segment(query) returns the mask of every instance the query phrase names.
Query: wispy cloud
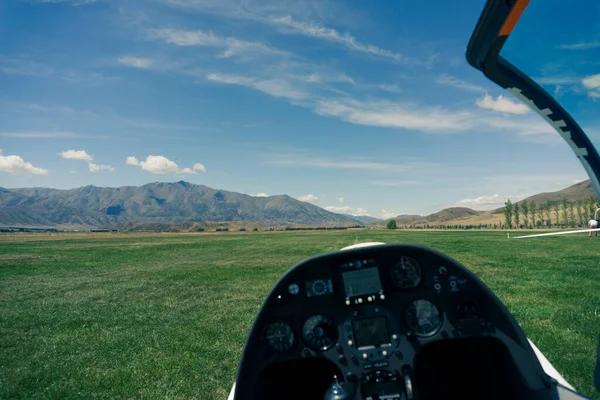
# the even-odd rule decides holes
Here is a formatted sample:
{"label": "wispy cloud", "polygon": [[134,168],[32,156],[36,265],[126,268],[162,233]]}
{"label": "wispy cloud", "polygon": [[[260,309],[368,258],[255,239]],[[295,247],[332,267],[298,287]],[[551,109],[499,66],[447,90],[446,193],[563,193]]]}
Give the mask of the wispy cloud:
{"label": "wispy cloud", "polygon": [[309,94],[299,89],[292,86],[289,82],[278,79],[261,79],[236,75],[212,73],[207,76],[207,79],[211,81],[242,86],[250,87],[276,97],[281,97],[293,100],[300,100],[308,98]]}
{"label": "wispy cloud", "polygon": [[460,131],[468,129],[472,124],[470,113],[459,111],[451,111],[441,107],[417,107],[390,102],[376,100],[372,101],[362,101],[350,99],[337,99],[335,100],[318,100],[314,107],[316,114],[327,116],[334,116],[355,124],[395,128],[402,128],[428,132],[437,132]]}
{"label": "wispy cloud", "polygon": [[84,84],[88,86],[98,86],[117,82],[119,78],[114,76],[110,76],[98,71],[82,70],[71,68],[57,68],[37,61],[25,56],[20,56],[8,57],[0,55],[0,72],[10,75],[21,75],[42,78],[56,78],[71,84]]}
{"label": "wispy cloud", "polygon": [[403,91],[400,86],[399,86],[396,84],[381,84],[377,87],[382,90],[387,92],[394,93],[402,93]]}
{"label": "wispy cloud", "polygon": [[596,48],[600,47],[600,41],[593,41],[591,42],[584,42],[572,44],[568,44],[558,45],[557,47],[558,49],[571,50],[584,50],[589,49]]}
{"label": "wispy cloud", "polygon": [[15,155],[4,155],[2,150],[0,148],[0,171],[4,171],[13,174],[26,173],[30,174],[43,175],[48,175],[48,170],[46,169],[35,167],[29,162],[24,161],[22,157]]}
{"label": "wispy cloud", "polygon": [[468,91],[475,92],[479,92],[481,93],[487,90],[481,86],[473,84],[455,77],[451,75],[447,74],[442,74],[437,78],[436,83],[443,85],[449,86]]}
{"label": "wispy cloud", "polygon": [[535,81],[541,84],[556,85],[566,85],[578,83],[583,79],[580,77],[567,75],[563,76],[559,75],[553,76],[547,76],[534,78]]}
{"label": "wispy cloud", "polygon": [[109,137],[103,136],[88,135],[65,131],[28,131],[26,132],[0,132],[0,137],[7,137],[28,139],[45,138],[50,139],[73,138],[87,138],[104,139]]}
{"label": "wispy cloud", "polygon": [[380,186],[389,186],[391,187],[404,186],[419,185],[423,182],[421,182],[414,180],[377,180],[369,182],[373,185]]}
{"label": "wispy cloud", "polygon": [[254,57],[258,55],[268,55],[289,56],[291,53],[260,43],[241,40],[233,37],[223,37],[215,35],[211,32],[207,32],[200,30],[183,30],[166,28],[149,30],[145,33],[148,39],[161,40],[170,44],[187,47],[192,46],[222,48],[223,52],[218,56],[227,58],[235,56]]}
{"label": "wispy cloud", "polygon": [[249,196],[256,197],[269,197],[269,195],[267,193],[261,192],[260,193],[252,194]]}
{"label": "wispy cloud", "polygon": [[145,69],[149,69],[155,64],[155,60],[148,58],[144,58],[128,56],[126,57],[120,57],[117,61],[119,64],[135,68]]}
{"label": "wispy cloud", "polygon": [[99,1],[100,0],[27,0],[28,2],[33,3],[69,3],[73,6],[81,6],[95,3]]}
{"label": "wispy cloud", "polygon": [[403,64],[421,64],[418,60],[404,55],[400,53],[379,47],[375,45],[362,43],[353,36],[348,33],[341,33],[334,29],[326,27],[310,22],[298,21],[289,16],[284,17],[270,18],[269,20],[272,24],[282,27],[282,32],[285,33],[297,34],[321,39],[342,45],[352,50],[363,53],[379,57],[390,59]]}
{"label": "wispy cloud", "polygon": [[22,75],[36,77],[47,77],[53,75],[56,71],[51,67],[42,63],[37,62],[24,57],[9,57],[0,55],[0,72],[11,75]]}
{"label": "wispy cloud", "polygon": [[487,94],[483,97],[476,100],[477,106],[481,108],[494,110],[499,112],[515,114],[525,114],[530,111],[529,107],[524,104],[513,101],[507,98],[500,94],[496,99]]}
{"label": "wispy cloud", "polygon": [[312,73],[302,78],[304,81],[310,83],[331,83],[335,82],[348,83],[352,85],[356,84],[354,80],[345,74],[343,73],[332,74],[322,73]]}
{"label": "wispy cloud", "polygon": [[264,163],[269,165],[292,166],[297,166],[318,168],[337,169],[363,170],[378,171],[406,171],[415,167],[412,165],[408,165],[387,163],[366,161],[346,160],[336,160],[317,158],[303,157],[291,155],[276,155]]}

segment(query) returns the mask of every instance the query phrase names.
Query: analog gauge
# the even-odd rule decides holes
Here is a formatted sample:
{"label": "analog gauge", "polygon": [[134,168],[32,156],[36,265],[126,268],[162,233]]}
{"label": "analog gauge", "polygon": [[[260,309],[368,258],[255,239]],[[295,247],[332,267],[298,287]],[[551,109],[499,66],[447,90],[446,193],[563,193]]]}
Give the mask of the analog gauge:
{"label": "analog gauge", "polygon": [[438,331],[442,324],[440,313],[437,307],[432,303],[426,300],[416,300],[405,310],[405,321],[409,330],[419,336],[428,336],[432,335]]}
{"label": "analog gauge", "polygon": [[315,280],[312,284],[312,290],[314,294],[314,295],[319,296],[324,295],[327,291],[327,286],[324,280]]}
{"label": "analog gauge", "polygon": [[332,347],[337,342],[338,332],[334,323],[327,317],[320,315],[316,315],[309,318],[305,323],[303,327],[303,337],[310,347],[316,350],[324,351]]}
{"label": "analog gauge", "polygon": [[294,334],[290,326],[284,322],[275,322],[266,326],[264,333],[268,344],[271,348],[277,352],[284,352],[288,350],[293,346],[294,342]]}
{"label": "analog gauge", "polygon": [[290,294],[295,295],[299,293],[299,286],[297,284],[293,283],[294,284],[290,284],[288,288]]}
{"label": "analog gauge", "polygon": [[397,264],[392,267],[392,281],[399,289],[411,289],[417,287],[421,281],[422,277],[421,272],[421,267],[417,261],[411,257],[403,256]]}

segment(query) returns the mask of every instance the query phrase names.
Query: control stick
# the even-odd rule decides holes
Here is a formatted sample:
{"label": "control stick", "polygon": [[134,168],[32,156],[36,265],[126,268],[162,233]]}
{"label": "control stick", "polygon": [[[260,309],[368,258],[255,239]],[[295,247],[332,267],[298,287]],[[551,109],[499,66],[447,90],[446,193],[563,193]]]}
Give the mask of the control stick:
{"label": "control stick", "polygon": [[354,399],[356,388],[354,385],[348,382],[344,382],[340,383],[338,380],[337,375],[334,375],[334,382],[325,394],[324,400],[341,400]]}

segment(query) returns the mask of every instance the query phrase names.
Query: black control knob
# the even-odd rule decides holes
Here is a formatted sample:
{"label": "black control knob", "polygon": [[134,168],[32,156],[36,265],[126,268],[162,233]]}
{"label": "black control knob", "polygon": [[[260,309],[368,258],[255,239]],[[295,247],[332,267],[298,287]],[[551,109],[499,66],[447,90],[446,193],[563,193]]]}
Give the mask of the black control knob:
{"label": "black control knob", "polygon": [[355,399],[356,386],[348,382],[344,382],[340,383],[335,375],[334,377],[335,381],[328,390],[325,394],[324,400],[338,400]]}

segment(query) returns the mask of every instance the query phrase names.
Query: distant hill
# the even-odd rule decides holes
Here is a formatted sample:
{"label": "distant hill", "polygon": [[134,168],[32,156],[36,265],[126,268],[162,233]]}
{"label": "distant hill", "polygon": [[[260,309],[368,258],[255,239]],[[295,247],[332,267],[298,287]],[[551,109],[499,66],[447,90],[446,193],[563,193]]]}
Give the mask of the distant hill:
{"label": "distant hill", "polygon": [[451,208],[444,209],[436,213],[429,215],[425,218],[429,223],[445,223],[445,222],[472,216],[480,215],[481,212],[469,208],[463,207],[453,207]]}
{"label": "distant hill", "polygon": [[[481,211],[476,211],[469,208],[461,207],[451,207],[426,216],[418,215],[401,215],[392,219],[396,220],[398,225],[415,225],[438,224],[445,224],[449,222],[475,216],[480,215]],[[384,221],[376,225],[385,225],[388,221]]]}
{"label": "distant hill", "polygon": [[[534,195],[518,202],[528,201],[529,202],[534,201],[538,204],[544,203],[547,201],[554,203],[562,201],[565,198],[570,201],[575,201],[585,199],[592,197],[596,197],[596,194],[590,180],[585,180],[561,190],[553,192],[547,192]],[[504,206],[494,210],[494,213],[504,213]]]}
{"label": "distant hill", "polygon": [[356,220],[362,224],[367,224],[382,221],[381,219],[369,216],[355,216],[347,214],[341,214],[343,215],[353,219]]}
{"label": "distant hill", "polygon": [[285,195],[280,195],[265,197],[255,197],[239,193],[216,189],[181,181],[170,183],[152,183],[137,187],[129,186],[115,188],[88,186],[67,190],[40,188],[0,189],[0,225],[9,226],[111,227],[127,224],[145,224],[162,226],[182,224],[194,222],[223,222],[250,221],[267,226],[294,224],[318,226],[350,226],[362,223],[356,218],[330,212],[312,204],[300,201]]}
{"label": "distant hill", "polygon": [[[504,219],[504,207],[489,211],[479,211],[463,207],[451,207],[426,216],[412,215],[401,215],[394,218],[398,225],[416,225],[416,226],[441,224],[448,225],[490,224],[503,223]],[[570,201],[575,201],[592,197],[597,197],[589,179],[561,190],[553,192],[549,192],[537,194],[518,202],[519,203],[526,201],[531,202],[532,200],[539,204],[549,201],[553,203],[560,202],[565,198]],[[369,224],[373,226],[384,226],[388,221],[382,221]]]}

